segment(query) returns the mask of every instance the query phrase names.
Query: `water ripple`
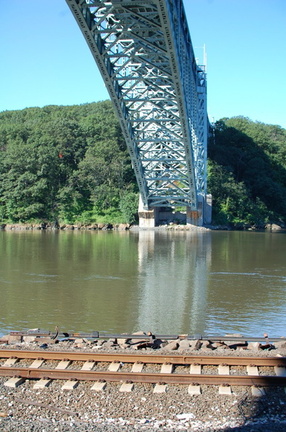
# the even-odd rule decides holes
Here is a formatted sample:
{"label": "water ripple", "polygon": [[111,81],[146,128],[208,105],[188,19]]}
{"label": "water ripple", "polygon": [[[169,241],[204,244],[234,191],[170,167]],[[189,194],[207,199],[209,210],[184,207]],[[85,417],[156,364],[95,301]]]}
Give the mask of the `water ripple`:
{"label": "water ripple", "polygon": [[83,278],[78,278],[75,280],[90,280],[97,279],[114,280],[123,280],[125,279],[121,277],[109,276],[93,275],[85,277],[82,279]]}

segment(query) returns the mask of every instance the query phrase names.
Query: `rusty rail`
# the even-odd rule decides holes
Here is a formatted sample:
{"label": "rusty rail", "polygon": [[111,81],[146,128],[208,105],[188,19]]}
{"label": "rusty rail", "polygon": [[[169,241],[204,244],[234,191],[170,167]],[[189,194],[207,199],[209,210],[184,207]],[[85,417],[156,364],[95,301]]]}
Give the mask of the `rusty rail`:
{"label": "rusty rail", "polygon": [[[96,381],[117,382],[181,384],[253,386],[286,386],[286,357],[244,357],[210,356],[168,355],[126,354],[59,351],[5,350],[0,349],[0,359],[14,359],[10,366],[3,364],[0,368],[0,377],[17,377],[25,379],[35,379],[89,381]],[[197,373],[181,373],[133,372],[102,370],[94,370],[72,369],[72,362],[71,368],[61,369],[41,366],[37,368],[24,366],[18,363],[22,360],[51,360],[56,362],[65,360],[78,362],[111,363],[132,364],[141,363],[145,365],[164,364],[179,366],[199,365],[204,366],[240,366],[275,367],[283,369],[279,376],[275,375],[246,375]]]}
{"label": "rusty rail", "polygon": [[190,355],[138,354],[103,353],[63,351],[29,350],[18,350],[14,349],[8,350],[4,349],[0,349],[0,359],[5,358],[32,359],[57,360],[67,359],[71,361],[84,361],[107,362],[137,363],[138,362],[148,364],[162,364],[167,363],[177,365],[189,365],[194,363],[204,365],[219,365],[240,366],[245,366],[254,364],[257,366],[273,366],[286,365],[286,357],[248,357],[212,356]]}
{"label": "rusty rail", "polygon": [[0,367],[0,376],[9,377],[16,377],[28,379],[74,380],[77,381],[99,381],[103,380],[107,382],[122,382],[145,383],[183,384],[218,385],[253,386],[286,386],[286,377],[270,376],[225,375],[197,374],[154,373],[144,372],[139,373],[127,372],[95,371],[69,370],[41,369],[18,367]]}

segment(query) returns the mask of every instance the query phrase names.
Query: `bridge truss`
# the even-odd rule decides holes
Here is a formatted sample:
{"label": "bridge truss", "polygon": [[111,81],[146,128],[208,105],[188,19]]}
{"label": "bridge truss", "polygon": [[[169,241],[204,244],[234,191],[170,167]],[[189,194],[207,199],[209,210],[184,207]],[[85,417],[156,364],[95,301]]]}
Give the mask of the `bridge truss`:
{"label": "bridge truss", "polygon": [[[197,210],[200,197],[204,198],[206,194],[207,121],[206,99],[206,76],[204,68],[196,63],[182,0],[66,0],[86,40],[101,73],[117,113],[130,155],[137,180],[144,208],[186,206],[192,210]],[[89,77],[94,87],[94,81]]]}

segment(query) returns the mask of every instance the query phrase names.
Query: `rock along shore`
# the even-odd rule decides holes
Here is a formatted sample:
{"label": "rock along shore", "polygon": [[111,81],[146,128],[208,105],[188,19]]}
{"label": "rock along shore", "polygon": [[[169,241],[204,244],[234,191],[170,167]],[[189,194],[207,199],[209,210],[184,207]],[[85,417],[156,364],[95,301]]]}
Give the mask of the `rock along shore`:
{"label": "rock along shore", "polygon": [[56,226],[52,224],[43,224],[0,224],[0,230],[7,231],[75,231],[127,231],[148,230],[152,230],[187,231],[185,232],[192,231],[201,232],[210,231],[210,228],[204,227],[199,227],[192,225],[180,225],[174,224],[164,225],[153,228],[140,228],[136,225],[124,224],[99,223],[95,224],[73,224],[75,225],[67,224],[63,224]]}
{"label": "rock along shore", "polygon": [[217,225],[199,226],[188,224],[180,224],[172,223],[166,224],[153,228],[141,228],[137,225],[126,224],[120,223],[121,224],[104,223],[82,224],[57,224],[44,222],[42,223],[0,223],[0,230],[9,231],[38,231],[42,230],[69,231],[112,231],[110,230],[119,231],[125,231],[130,230],[134,231],[139,230],[156,230],[183,231],[204,232],[214,230],[222,230],[226,231],[235,230],[258,231],[281,232],[279,231],[285,232],[286,230],[285,225],[281,226],[276,224],[268,224],[263,228],[248,227],[232,228],[228,226]]}

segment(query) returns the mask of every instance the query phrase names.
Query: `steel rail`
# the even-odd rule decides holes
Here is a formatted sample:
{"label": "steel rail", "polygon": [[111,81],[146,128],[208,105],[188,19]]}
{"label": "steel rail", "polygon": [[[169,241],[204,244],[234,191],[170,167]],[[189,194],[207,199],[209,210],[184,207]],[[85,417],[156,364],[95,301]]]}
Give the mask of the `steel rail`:
{"label": "steel rail", "polygon": [[248,386],[286,386],[286,377],[274,376],[252,376],[242,375],[236,376],[232,375],[190,374],[162,373],[145,373],[98,371],[66,370],[24,368],[18,367],[0,367],[0,376],[7,377],[13,377],[29,379],[71,380],[80,381],[90,381],[123,382],[161,384],[182,384],[223,385]]}
{"label": "steel rail", "polygon": [[87,352],[61,351],[31,350],[13,350],[0,349],[0,358],[34,359],[53,360],[60,360],[67,359],[71,361],[81,361],[110,362],[133,363],[156,364],[162,364],[187,365],[195,364],[206,365],[218,365],[241,366],[253,365],[260,366],[286,366],[286,357],[257,357],[217,356],[186,355],[142,354],[99,353]]}

